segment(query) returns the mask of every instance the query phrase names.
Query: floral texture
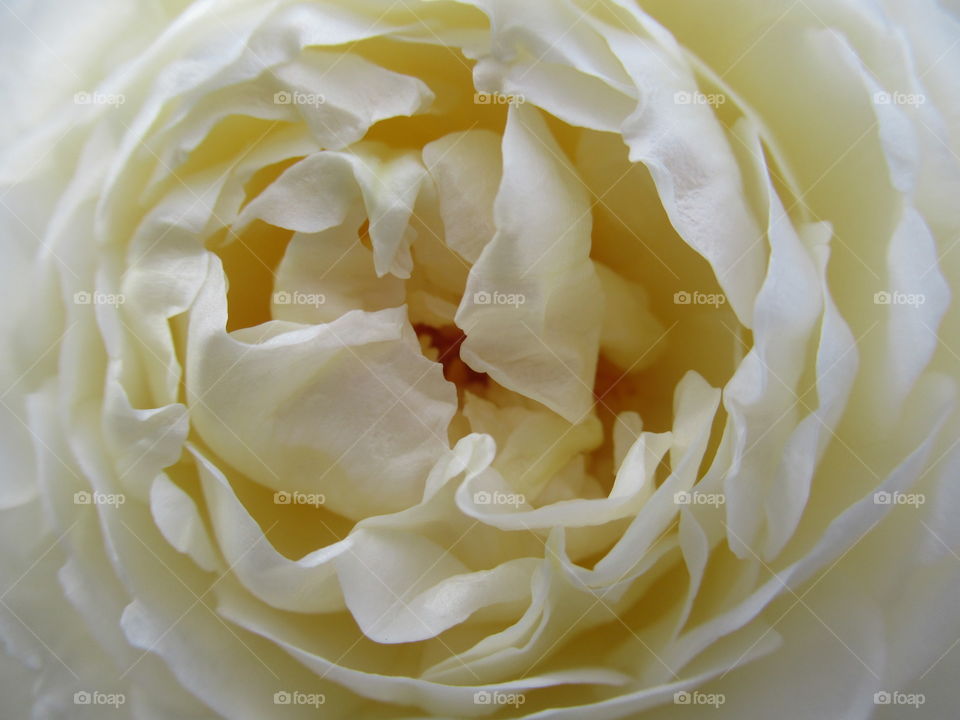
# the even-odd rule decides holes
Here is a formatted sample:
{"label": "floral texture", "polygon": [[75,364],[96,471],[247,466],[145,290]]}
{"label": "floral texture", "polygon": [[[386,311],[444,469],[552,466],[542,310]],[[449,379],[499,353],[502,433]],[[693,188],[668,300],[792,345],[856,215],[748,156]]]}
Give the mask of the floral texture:
{"label": "floral texture", "polygon": [[940,717],[936,693],[909,692],[913,682],[956,666],[960,633],[960,449],[960,319],[950,297],[960,286],[960,33],[955,4],[925,0],[395,0],[265,0],[8,2],[0,31],[6,116],[0,120],[0,221],[4,258],[0,600],[4,718],[287,718],[535,717],[540,718],[716,717],[863,718],[890,710]]}

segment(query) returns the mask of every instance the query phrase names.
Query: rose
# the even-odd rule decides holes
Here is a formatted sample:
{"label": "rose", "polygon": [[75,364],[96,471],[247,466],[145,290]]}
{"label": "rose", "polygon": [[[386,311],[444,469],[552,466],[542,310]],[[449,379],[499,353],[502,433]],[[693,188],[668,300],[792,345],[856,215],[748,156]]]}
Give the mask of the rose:
{"label": "rose", "polygon": [[[660,5],[648,15],[626,3],[574,4],[557,1],[493,6],[455,3],[197,4],[170,18],[155,9],[51,4],[5,20],[10,71],[2,174],[7,297],[5,318],[2,632],[16,682],[3,696],[6,714],[77,717],[76,695],[131,698],[114,712],[157,716],[306,717],[322,702],[331,717],[500,714],[563,717],[671,716],[676,701],[727,716],[863,716],[915,677],[942,673],[957,635],[955,313],[946,309],[956,284],[957,189],[954,19],[928,6],[839,9],[824,1],[747,10],[717,3]],[[72,102],[79,92],[125,99],[116,105]],[[78,292],[125,298],[123,303],[73,303]],[[924,97],[923,103],[872,103],[877,93]],[[875,493],[927,499],[921,503],[875,503]],[[878,291],[925,302],[875,304]],[[323,503],[275,503],[274,496],[324,497]],[[125,503],[73,503],[76,492]],[[298,293],[324,302],[277,303]]]}

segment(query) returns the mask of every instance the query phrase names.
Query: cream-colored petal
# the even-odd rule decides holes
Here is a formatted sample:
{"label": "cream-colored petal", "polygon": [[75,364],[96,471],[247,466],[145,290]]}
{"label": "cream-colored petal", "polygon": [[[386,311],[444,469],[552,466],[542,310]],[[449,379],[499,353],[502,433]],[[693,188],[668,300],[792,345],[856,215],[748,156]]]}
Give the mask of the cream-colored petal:
{"label": "cream-colored petal", "polygon": [[481,252],[495,235],[494,205],[503,167],[499,137],[495,133],[485,130],[470,130],[445,136],[426,145],[423,150],[423,160],[436,186],[440,211],[443,221],[445,243],[470,263],[476,262]]}
{"label": "cream-colored petal", "polygon": [[586,194],[538,112],[522,106],[511,108],[503,143],[504,173],[493,211],[498,232],[472,268],[456,320],[467,336],[461,348],[461,358],[475,370],[488,373],[503,386],[539,401],[572,423],[578,423],[592,407],[592,385],[597,355],[603,297],[589,254],[590,217]]}
{"label": "cream-colored petal", "polygon": [[187,398],[193,427],[218,456],[260,483],[276,490],[325,494],[327,508],[353,518],[407,508],[421,497],[426,476],[439,454],[448,450],[446,428],[456,408],[455,389],[443,379],[440,366],[424,358],[401,308],[373,313],[354,311],[329,324],[305,326],[275,321],[231,335],[225,332],[226,312],[223,274],[218,261],[213,258],[209,277],[192,310],[187,350]]}

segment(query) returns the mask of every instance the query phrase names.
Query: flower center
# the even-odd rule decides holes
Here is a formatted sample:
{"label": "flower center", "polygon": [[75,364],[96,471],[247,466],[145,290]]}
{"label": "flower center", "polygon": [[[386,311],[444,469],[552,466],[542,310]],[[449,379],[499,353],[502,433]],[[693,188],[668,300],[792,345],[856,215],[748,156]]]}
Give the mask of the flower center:
{"label": "flower center", "polygon": [[461,329],[451,325],[435,327],[417,322],[414,327],[426,355],[443,366],[444,377],[450,382],[456,384],[459,394],[466,388],[475,392],[481,391],[489,385],[490,379],[487,374],[475,371],[462,360],[459,351],[466,335]]}
{"label": "flower center", "polygon": [[[381,120],[353,145],[334,150],[306,146],[290,156],[273,157],[244,181],[242,213],[302,163],[317,170],[297,177],[307,184],[318,182],[315,195],[298,195],[300,186],[290,181],[286,187],[296,198],[281,208],[297,207],[297,231],[276,225],[269,212],[214,234],[207,244],[222,260],[228,280],[228,331],[237,331],[274,321],[306,325],[332,323],[353,311],[376,313],[403,306],[425,358],[442,365],[443,377],[456,387],[457,409],[446,433],[450,444],[471,433],[489,434],[498,445],[494,469],[535,507],[574,497],[605,497],[617,478],[617,460],[640,432],[666,432],[673,426],[675,388],[687,372],[694,371],[716,388],[726,383],[751,341],[727,302],[707,261],[675,232],[647,167],[632,163],[620,137],[569,125],[539,109],[526,114],[522,132],[532,133],[539,117],[544,122],[526,148],[548,168],[528,191],[531,206],[550,201],[577,203],[577,218],[547,237],[543,249],[511,259],[501,251],[495,273],[477,266],[496,236],[510,238],[511,224],[495,227],[492,207],[504,187],[518,189],[504,179],[518,167],[480,161],[508,149],[508,106],[474,104],[472,79],[461,63],[436,63],[436,50],[421,56],[389,52],[392,46],[368,42],[368,59],[421,78],[436,93],[435,114]],[[563,285],[567,264],[582,261],[582,249],[558,260],[550,253],[577,233],[589,233],[590,283]],[[224,124],[213,129],[207,143],[222,147],[250,145],[264,130]],[[308,208],[316,204],[343,215],[339,226],[325,227]],[[570,191],[548,182],[561,166],[570,169]],[[581,303],[601,308],[589,323],[575,321]],[[340,210],[323,196],[341,191],[351,198]],[[289,127],[270,128],[282,150]],[[536,243],[536,238],[514,230],[514,243]],[[316,180],[340,172],[344,177],[329,187]],[[575,346],[581,339],[593,357],[580,357]],[[321,166],[317,154],[339,157]],[[444,138],[453,138],[431,151],[423,149]],[[488,315],[478,325],[475,305]],[[567,401],[578,392],[586,402]],[[421,181],[417,194],[404,192]],[[564,387],[552,395],[545,387]],[[395,219],[405,214],[405,229]]]}

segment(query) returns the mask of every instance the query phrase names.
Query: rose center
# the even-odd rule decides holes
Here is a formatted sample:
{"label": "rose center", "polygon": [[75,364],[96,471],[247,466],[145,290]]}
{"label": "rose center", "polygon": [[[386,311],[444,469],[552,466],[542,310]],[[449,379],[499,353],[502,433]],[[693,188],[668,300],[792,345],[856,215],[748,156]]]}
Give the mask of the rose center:
{"label": "rose center", "polygon": [[477,372],[468,366],[461,358],[459,352],[466,335],[461,329],[451,325],[436,327],[417,323],[414,327],[426,355],[443,366],[444,377],[457,386],[458,392],[468,389],[475,391],[480,390],[488,386],[490,379],[486,373]]}

